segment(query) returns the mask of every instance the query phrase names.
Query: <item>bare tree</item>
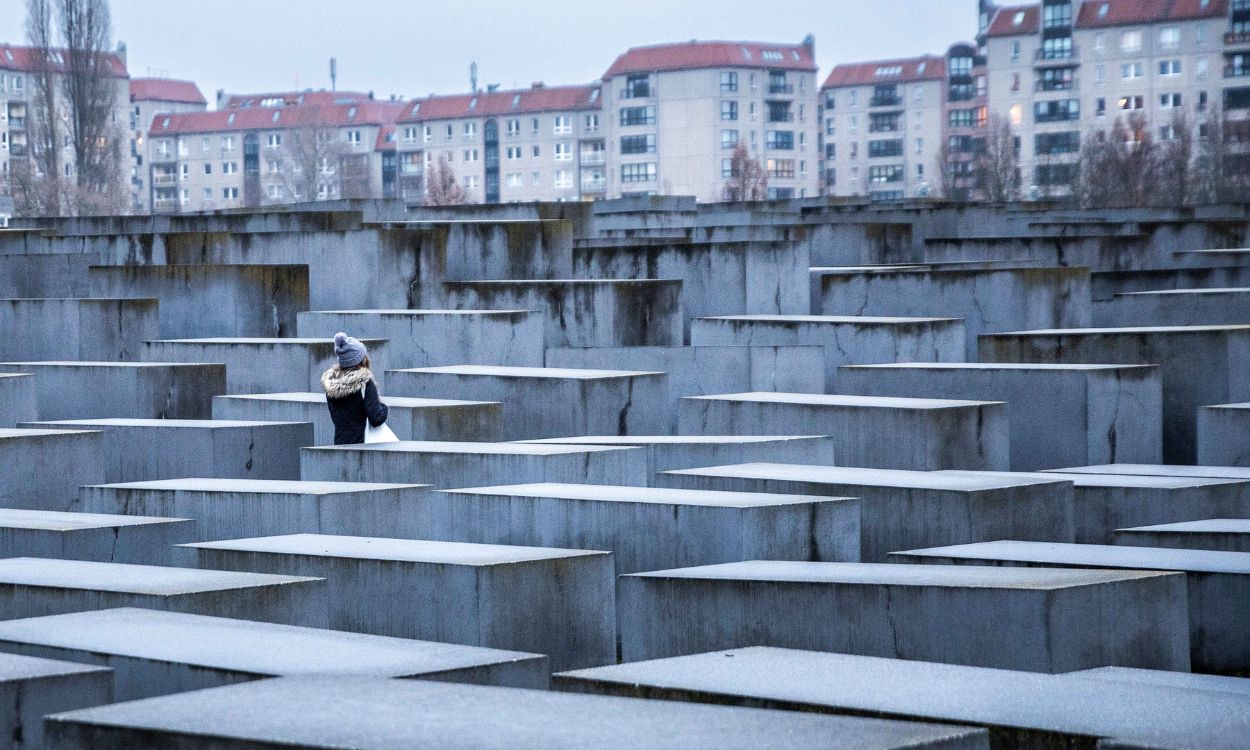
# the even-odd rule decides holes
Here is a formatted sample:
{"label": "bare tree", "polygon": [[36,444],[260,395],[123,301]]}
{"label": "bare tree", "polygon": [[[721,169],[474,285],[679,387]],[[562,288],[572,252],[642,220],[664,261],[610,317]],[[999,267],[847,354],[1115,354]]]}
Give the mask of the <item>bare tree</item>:
{"label": "bare tree", "polygon": [[731,154],[730,175],[726,180],[723,191],[726,200],[735,201],[754,201],[767,199],[767,174],[758,160],[751,157],[745,144],[739,143]]}
{"label": "bare tree", "polygon": [[936,191],[939,196],[951,200],[959,198],[961,192],[956,185],[955,170],[955,163],[953,152],[948,141],[944,141],[938,150],[935,173],[936,179]]}
{"label": "bare tree", "polygon": [[1245,158],[1244,153],[1234,153],[1233,145],[1243,146],[1250,142],[1250,121],[1230,121],[1222,110],[1215,108],[1210,114],[1197,139],[1197,153],[1195,158],[1196,188],[1200,201],[1211,203],[1250,202],[1250,175],[1245,174],[1245,170],[1238,167],[1238,161]]}
{"label": "bare tree", "polygon": [[32,101],[28,113],[28,158],[11,162],[11,180],[17,212],[29,216],[57,216],[62,212],[61,169],[61,140],[58,125],[60,121],[54,60],[56,31],[51,0],[27,0],[26,34],[32,53]]}
{"label": "bare tree", "polygon": [[977,181],[987,200],[993,202],[1011,202],[1019,199],[1021,179],[1019,161],[1019,150],[1013,128],[1008,120],[998,115],[991,115],[987,128],[984,151],[979,156],[976,169]]}
{"label": "bare tree", "polygon": [[1195,161],[1196,145],[1194,128],[1185,111],[1180,109],[1173,117],[1167,133],[1169,137],[1159,143],[1156,155],[1158,176],[1159,198],[1168,205],[1179,206],[1190,205],[1196,199],[1195,182]]}
{"label": "bare tree", "polygon": [[445,156],[440,155],[434,167],[427,176],[426,205],[439,206],[455,205],[464,203],[468,200],[465,192],[456,180],[455,174]]}
{"label": "bare tree", "polygon": [[1116,208],[1146,206],[1154,202],[1159,172],[1158,148],[1149,130],[1148,122],[1144,116],[1134,114],[1126,120],[1117,119],[1109,132],[1101,131],[1090,133],[1082,147],[1078,194],[1080,205],[1089,208]]}
{"label": "bare tree", "polygon": [[281,177],[287,192],[295,201],[307,201],[334,198],[338,192],[340,176],[340,160],[346,150],[337,129],[328,123],[322,108],[317,108],[308,115],[307,123],[284,132],[280,157]]}

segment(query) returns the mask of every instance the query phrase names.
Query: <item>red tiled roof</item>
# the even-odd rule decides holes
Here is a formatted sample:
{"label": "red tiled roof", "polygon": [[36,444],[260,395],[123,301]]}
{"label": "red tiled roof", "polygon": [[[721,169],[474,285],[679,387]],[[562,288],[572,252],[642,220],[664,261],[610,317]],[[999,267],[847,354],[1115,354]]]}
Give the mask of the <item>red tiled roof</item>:
{"label": "red tiled roof", "polygon": [[1203,8],[1203,0],[1088,0],[1081,8],[1075,23],[1077,28],[1094,28],[1125,25],[1130,25],[1225,16],[1228,10],[1227,0],[1209,0]]}
{"label": "red tiled roof", "polygon": [[631,48],[618,57],[602,78],[608,80],[616,76],[637,72],[670,71],[720,67],[776,69],[815,72],[817,67],[810,50],[803,45],[773,44],[754,42],[690,41],[690,42]]}
{"label": "red tiled roof", "polygon": [[343,127],[355,124],[381,126],[393,123],[402,105],[390,102],[367,102],[356,104],[318,106],[298,106],[275,108],[248,108],[202,112],[159,114],[154,117],[148,134],[153,137],[178,134],[256,130],[276,130],[310,126],[329,127]]}
{"label": "red tiled roof", "polygon": [[249,94],[230,94],[220,105],[222,109],[276,106],[267,102],[282,100],[282,106],[309,105],[323,105],[355,103],[374,101],[369,93],[345,91],[305,90],[301,91],[276,92]]}
{"label": "red tiled roof", "polygon": [[927,55],[922,57],[838,65],[832,69],[822,88],[868,85],[880,83],[902,83],[943,79],[946,74],[945,58],[938,56]]}
{"label": "red tiled roof", "polygon": [[375,151],[391,150],[396,148],[395,140],[396,128],[395,124],[388,124],[382,126],[379,130],[378,136],[375,145]]}
{"label": "red tiled roof", "polygon": [[194,104],[207,104],[206,100],[195,83],[191,81],[161,78],[131,78],[130,85],[130,101],[161,101]]}
{"label": "red tiled roof", "polygon": [[[36,50],[31,47],[0,44],[0,69],[30,72],[36,69]],[[113,76],[120,78],[128,78],[129,74],[124,63],[116,53],[105,53],[105,59]],[[54,69],[58,71],[63,69],[63,56],[67,50],[58,48],[52,50],[52,64]]]}
{"label": "red tiled roof", "polygon": [[578,110],[596,110],[601,108],[600,87],[593,85],[575,85],[554,87],[538,86],[527,89],[486,92],[431,97],[403,102],[403,114],[398,122],[412,122],[490,116],[502,116],[507,114]]}
{"label": "red tiled roof", "polygon": [[1007,6],[998,9],[990,23],[985,35],[991,37],[998,37],[1028,34],[1036,34],[1040,27],[1040,7],[1036,5],[1026,6]]}

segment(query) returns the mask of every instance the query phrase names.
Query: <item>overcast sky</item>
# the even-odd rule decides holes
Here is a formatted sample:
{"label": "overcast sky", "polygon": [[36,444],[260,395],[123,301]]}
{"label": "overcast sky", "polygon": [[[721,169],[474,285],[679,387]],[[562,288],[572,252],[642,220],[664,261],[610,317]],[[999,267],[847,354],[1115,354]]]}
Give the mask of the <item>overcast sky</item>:
{"label": "overcast sky", "polygon": [[[211,0],[111,0],[114,39],[126,41],[131,76],[160,75],[195,80],[212,105],[216,89],[244,92],[329,87],[328,59],[338,58],[338,88],[408,96],[468,91],[470,62],[478,63],[479,85],[499,83],[508,88],[540,80],[552,84],[594,81],[627,47],[693,39],[753,40],[798,43],[808,32],[815,35],[822,78],[837,63],[942,52],[952,43],[975,34],[976,0],[532,0]],[[24,42],[24,0],[0,0],[0,41]]]}

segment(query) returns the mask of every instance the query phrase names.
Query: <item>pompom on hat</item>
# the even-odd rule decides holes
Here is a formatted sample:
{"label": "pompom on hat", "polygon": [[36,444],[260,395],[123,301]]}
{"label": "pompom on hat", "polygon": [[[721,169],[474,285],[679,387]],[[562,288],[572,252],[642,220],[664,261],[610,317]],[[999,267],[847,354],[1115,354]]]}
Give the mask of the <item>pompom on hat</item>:
{"label": "pompom on hat", "polygon": [[367,349],[364,344],[342,332],[334,335],[334,349],[340,369],[345,369],[357,366],[367,357]]}

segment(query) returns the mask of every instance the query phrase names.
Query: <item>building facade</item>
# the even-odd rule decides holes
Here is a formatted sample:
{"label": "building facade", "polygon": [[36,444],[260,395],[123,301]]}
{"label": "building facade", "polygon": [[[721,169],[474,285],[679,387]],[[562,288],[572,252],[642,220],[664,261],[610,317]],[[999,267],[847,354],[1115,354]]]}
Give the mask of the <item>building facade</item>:
{"label": "building facade", "polygon": [[152,195],[147,156],[148,127],[158,113],[206,112],[207,102],[195,82],[163,78],[134,78],[129,81],[130,105],[129,125],[131,130],[129,149],[132,164],[128,177],[131,187],[131,205],[133,212],[142,214],[150,212]]}

